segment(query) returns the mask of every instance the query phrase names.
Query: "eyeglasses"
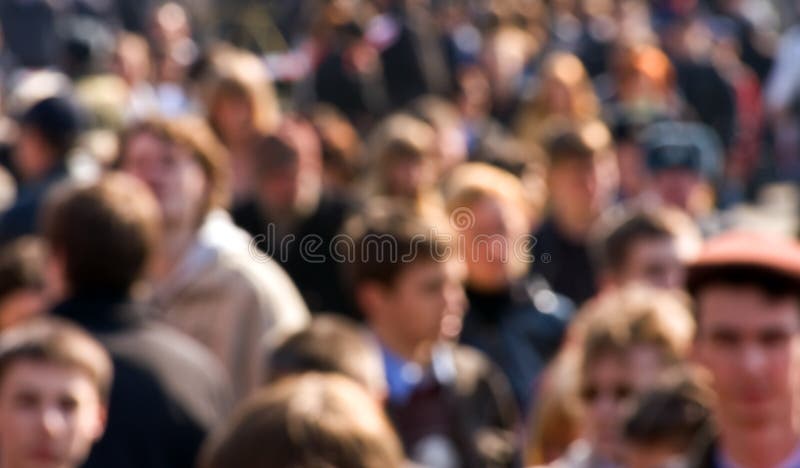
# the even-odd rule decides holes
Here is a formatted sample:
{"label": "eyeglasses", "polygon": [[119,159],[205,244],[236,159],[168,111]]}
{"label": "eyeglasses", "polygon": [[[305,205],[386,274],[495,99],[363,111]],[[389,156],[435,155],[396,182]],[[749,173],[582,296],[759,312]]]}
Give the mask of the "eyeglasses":
{"label": "eyeglasses", "polygon": [[592,403],[603,397],[609,397],[616,402],[624,401],[630,398],[634,392],[632,386],[625,384],[619,384],[608,388],[603,388],[593,385],[588,385],[582,388],[580,392],[581,399],[586,402]]}

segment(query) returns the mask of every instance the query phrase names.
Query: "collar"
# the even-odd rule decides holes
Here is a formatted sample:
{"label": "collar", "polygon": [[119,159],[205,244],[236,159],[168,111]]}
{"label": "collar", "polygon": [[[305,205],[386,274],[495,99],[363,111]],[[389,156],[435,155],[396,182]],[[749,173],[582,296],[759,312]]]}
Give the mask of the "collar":
{"label": "collar", "polygon": [[141,323],[145,316],[144,311],[131,300],[127,294],[99,293],[85,293],[70,298],[56,305],[51,311],[53,315],[73,321],[92,332],[106,332],[122,330]]}
{"label": "collar", "polygon": [[390,402],[402,404],[410,399],[415,390],[427,385],[446,385],[452,383],[455,379],[456,371],[452,348],[444,343],[437,344],[433,349],[430,367],[424,368],[416,363],[410,362],[395,354],[380,342],[379,345],[384,366]]}
{"label": "collar", "polygon": [[[790,455],[783,461],[773,468],[795,468],[800,467],[800,442],[798,444]],[[732,461],[718,446],[715,450],[715,456],[716,466],[719,468],[744,468]]]}

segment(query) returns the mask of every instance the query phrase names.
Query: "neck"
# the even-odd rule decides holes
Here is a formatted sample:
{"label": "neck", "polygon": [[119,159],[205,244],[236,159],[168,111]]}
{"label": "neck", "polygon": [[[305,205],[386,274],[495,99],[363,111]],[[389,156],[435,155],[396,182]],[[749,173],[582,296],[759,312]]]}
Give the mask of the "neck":
{"label": "neck", "polygon": [[394,331],[387,328],[372,326],[373,330],[382,344],[390,351],[394,354],[408,362],[413,362],[423,367],[427,367],[431,363],[432,350],[437,340],[427,340],[420,342],[414,342],[398,337]]}
{"label": "neck", "polygon": [[727,456],[731,460],[739,466],[749,468],[774,467],[791,456],[800,441],[800,434],[792,420],[791,411],[787,411],[787,417],[782,420],[756,427],[743,427],[732,424],[721,424],[720,435],[721,449]]}
{"label": "neck", "polygon": [[161,252],[157,257],[155,272],[157,277],[163,277],[173,270],[196,240],[197,236],[197,231],[193,229],[182,228],[167,229],[163,241]]}

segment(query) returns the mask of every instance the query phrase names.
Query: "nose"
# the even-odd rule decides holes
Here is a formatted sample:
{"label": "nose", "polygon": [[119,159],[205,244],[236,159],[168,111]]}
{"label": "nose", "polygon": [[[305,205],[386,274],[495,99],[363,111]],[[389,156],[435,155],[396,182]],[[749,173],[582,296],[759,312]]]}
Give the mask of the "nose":
{"label": "nose", "polygon": [[742,363],[745,371],[751,375],[759,375],[765,366],[767,361],[767,357],[765,351],[759,346],[750,344],[743,349]]}
{"label": "nose", "polygon": [[64,429],[65,425],[64,417],[61,411],[54,407],[46,407],[42,410],[40,423],[43,430],[49,437],[56,437]]}

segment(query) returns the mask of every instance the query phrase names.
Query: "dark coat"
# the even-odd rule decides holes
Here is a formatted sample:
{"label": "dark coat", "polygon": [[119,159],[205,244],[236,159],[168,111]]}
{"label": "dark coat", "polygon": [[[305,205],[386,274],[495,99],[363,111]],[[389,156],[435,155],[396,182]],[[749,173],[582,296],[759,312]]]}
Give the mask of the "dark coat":
{"label": "dark coat", "polygon": [[208,351],[189,338],[167,326],[146,319],[147,311],[121,297],[95,297],[72,298],[54,308],[53,314],[77,322],[102,343],[111,354],[114,366],[114,378],[110,397],[108,424],[104,435],[93,448],[84,468],[193,468],[201,445],[209,431],[222,422],[231,405],[230,386],[220,365]]}

